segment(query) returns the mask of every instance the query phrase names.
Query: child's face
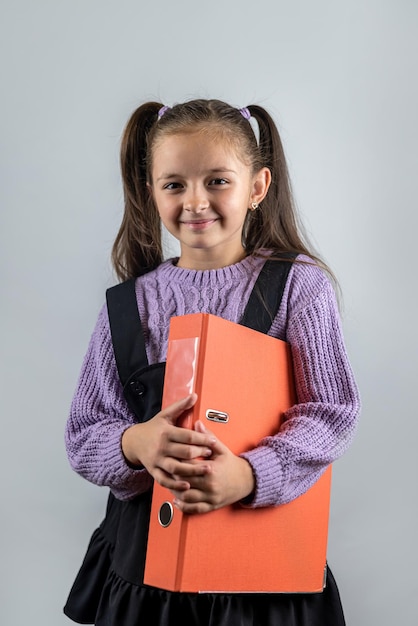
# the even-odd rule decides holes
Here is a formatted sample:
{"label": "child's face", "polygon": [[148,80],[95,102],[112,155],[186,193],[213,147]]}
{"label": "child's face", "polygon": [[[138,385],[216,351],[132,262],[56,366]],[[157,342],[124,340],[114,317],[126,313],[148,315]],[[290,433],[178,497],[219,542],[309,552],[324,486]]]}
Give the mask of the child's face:
{"label": "child's face", "polygon": [[250,167],[238,158],[235,150],[224,141],[203,133],[195,132],[167,136],[158,143],[153,152],[152,183],[150,187],[154,201],[164,226],[180,243],[181,254],[178,265],[192,269],[214,269],[236,263],[246,255],[242,243],[242,232],[245,219],[252,202],[260,202],[267,192],[271,173],[265,168],[253,176]]}

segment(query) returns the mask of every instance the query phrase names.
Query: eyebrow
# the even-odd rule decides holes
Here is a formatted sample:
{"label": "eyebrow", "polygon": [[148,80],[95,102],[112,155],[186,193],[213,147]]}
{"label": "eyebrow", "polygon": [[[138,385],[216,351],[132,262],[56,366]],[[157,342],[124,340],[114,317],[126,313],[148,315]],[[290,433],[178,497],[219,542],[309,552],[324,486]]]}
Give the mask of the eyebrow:
{"label": "eyebrow", "polygon": [[[218,168],[214,168],[207,171],[207,175],[208,174],[231,173],[236,174],[238,173],[234,170],[229,168],[223,167],[216,167]],[[165,180],[175,178],[182,178],[182,174],[172,173],[164,173],[159,177],[157,178],[157,182],[161,180]]]}

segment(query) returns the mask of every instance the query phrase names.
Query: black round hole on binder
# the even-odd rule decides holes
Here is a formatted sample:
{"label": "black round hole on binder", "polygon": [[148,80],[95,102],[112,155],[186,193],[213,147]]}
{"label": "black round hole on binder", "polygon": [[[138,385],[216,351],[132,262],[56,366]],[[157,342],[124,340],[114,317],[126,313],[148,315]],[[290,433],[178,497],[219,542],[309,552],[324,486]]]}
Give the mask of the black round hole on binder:
{"label": "black round hole on binder", "polygon": [[171,503],[166,501],[161,506],[158,515],[159,523],[164,527],[168,527],[171,522],[173,518],[173,514],[174,512],[173,507]]}

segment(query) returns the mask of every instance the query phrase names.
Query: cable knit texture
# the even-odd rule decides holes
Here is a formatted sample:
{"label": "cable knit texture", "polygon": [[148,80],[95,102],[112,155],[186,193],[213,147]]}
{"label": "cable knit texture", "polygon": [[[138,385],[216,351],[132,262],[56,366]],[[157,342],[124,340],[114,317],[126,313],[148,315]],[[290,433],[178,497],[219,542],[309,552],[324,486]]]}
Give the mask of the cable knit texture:
{"label": "cable knit texture", "polygon": [[[285,420],[277,435],[263,439],[258,446],[243,455],[252,465],[256,481],[256,490],[250,507],[283,504],[304,493],[319,477],[327,466],[343,454],[352,441],[360,408],[359,394],[346,353],[334,290],[325,274],[306,257],[299,257],[290,270],[280,308],[269,332],[272,336],[289,342],[293,357],[297,402],[285,415]],[[133,470],[127,465],[121,450],[121,437],[125,429],[132,425],[134,418],[123,396],[113,353],[107,310],[105,305],[100,312],[84,361],[66,428],[66,443],[68,456],[73,469],[95,484],[109,486],[117,498],[129,499],[151,487],[152,479],[146,470]],[[136,296],[145,336],[147,353],[150,364],[166,360],[169,321],[172,316],[200,312],[210,313],[235,322],[240,320],[263,262],[260,258],[248,257],[238,264],[216,270],[198,271],[178,268],[173,260],[165,261],[156,270],[136,279]]]}

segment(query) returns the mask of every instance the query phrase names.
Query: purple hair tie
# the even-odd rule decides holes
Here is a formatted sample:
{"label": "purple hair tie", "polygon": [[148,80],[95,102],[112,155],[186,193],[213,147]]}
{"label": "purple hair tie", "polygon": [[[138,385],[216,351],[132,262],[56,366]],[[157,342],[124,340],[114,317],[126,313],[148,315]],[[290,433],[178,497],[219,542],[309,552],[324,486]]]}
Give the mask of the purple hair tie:
{"label": "purple hair tie", "polygon": [[170,108],[169,106],[165,105],[161,107],[158,112],[158,119],[162,119],[161,118]]}
{"label": "purple hair tie", "polygon": [[248,120],[251,118],[251,114],[248,108],[246,107],[242,108],[240,108],[239,111],[244,118]]}

